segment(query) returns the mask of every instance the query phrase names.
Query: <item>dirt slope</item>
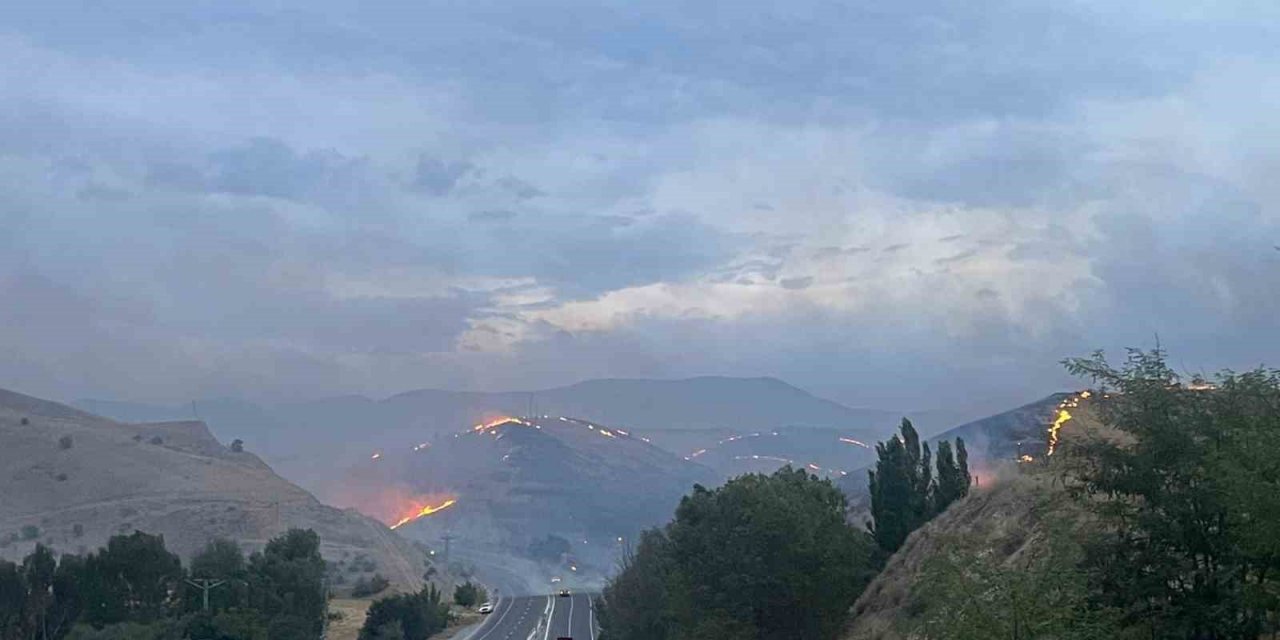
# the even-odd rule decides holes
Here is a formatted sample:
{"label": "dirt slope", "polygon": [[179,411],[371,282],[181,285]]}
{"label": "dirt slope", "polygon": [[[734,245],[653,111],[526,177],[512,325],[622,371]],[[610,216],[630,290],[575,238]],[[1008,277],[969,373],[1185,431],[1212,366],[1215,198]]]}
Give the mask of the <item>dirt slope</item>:
{"label": "dirt slope", "polygon": [[120,423],[51,402],[0,389],[0,557],[18,559],[41,541],[60,552],[76,552],[99,547],[112,535],[140,530],[164,535],[168,547],[187,558],[214,537],[235,538],[251,551],[290,527],[314,528],[322,538],[326,559],[348,566],[361,555],[360,566],[368,567],[368,559],[400,588],[418,588],[424,568],[422,553],[381,524],[356,513],[326,506],[302,489],[282,479],[253,453],[232,451],[217,441],[202,422],[132,424]]}

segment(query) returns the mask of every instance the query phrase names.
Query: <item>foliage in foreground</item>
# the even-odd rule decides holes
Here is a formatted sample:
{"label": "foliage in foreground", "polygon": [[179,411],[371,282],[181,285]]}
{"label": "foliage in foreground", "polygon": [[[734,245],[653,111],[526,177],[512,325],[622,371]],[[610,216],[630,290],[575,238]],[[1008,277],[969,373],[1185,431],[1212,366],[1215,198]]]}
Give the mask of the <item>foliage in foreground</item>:
{"label": "foliage in foreground", "polygon": [[845,496],[829,482],[787,467],[771,475],[744,475],[713,491],[699,486],[681,501],[673,521],[663,529],[647,531],[599,600],[602,637],[611,640],[788,640],[796,638],[823,640],[836,637],[849,607],[871,576],[873,545],[868,535],[845,522]]}
{"label": "foliage in foreground", "polygon": [[[55,639],[88,640],[164,640],[191,637],[225,640],[297,640],[319,637],[327,605],[323,584],[324,564],[319,555],[319,537],[312,531],[292,530],[270,541],[263,552],[252,554],[247,563],[237,544],[217,539],[193,559],[189,572],[182,567],[179,558],[165,548],[163,537],[140,532],[112,537],[107,546],[85,556],[65,555],[57,561],[46,547],[40,546],[19,565],[0,561],[0,640]],[[209,612],[203,612],[203,593],[186,581],[189,577],[215,579],[225,582],[209,594]]]}
{"label": "foliage in foreground", "polygon": [[434,585],[428,584],[419,592],[412,594],[400,594],[376,600],[371,606],[359,635],[359,640],[424,639],[442,630],[448,625],[450,616],[447,603],[442,603],[441,594]]}
{"label": "foliage in foreground", "polygon": [[1092,590],[1102,604],[1121,610],[1128,625],[1144,630],[1147,637],[1201,639],[1252,639],[1277,632],[1280,607],[1280,484],[1280,373],[1261,369],[1242,374],[1223,372],[1211,385],[1196,379],[1185,385],[1167,363],[1163,352],[1132,351],[1118,370],[1101,355],[1067,362],[1069,370],[1097,381],[1109,399],[1101,403],[1102,421],[1124,437],[1084,442],[1077,449],[1082,492],[1109,529],[1086,548],[1085,565],[1092,577]]}

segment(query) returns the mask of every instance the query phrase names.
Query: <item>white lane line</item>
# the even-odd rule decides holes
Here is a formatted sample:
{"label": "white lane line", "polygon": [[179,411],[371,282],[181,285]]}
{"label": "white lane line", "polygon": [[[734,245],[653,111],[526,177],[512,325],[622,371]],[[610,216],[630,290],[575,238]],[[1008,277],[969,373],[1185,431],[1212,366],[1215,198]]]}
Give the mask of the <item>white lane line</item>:
{"label": "white lane line", "polygon": [[572,630],[574,601],[576,600],[576,596],[570,596],[570,603],[569,614],[567,622],[567,627],[566,636],[570,638],[573,634]]}
{"label": "white lane line", "polygon": [[589,634],[590,640],[595,640],[594,606],[593,600],[588,595],[589,615]]}
{"label": "white lane line", "polygon": [[483,635],[478,638],[473,638],[470,640],[485,640],[498,628],[499,628],[503,619],[511,610],[514,606],[516,599],[508,598],[509,604],[499,617],[492,627]]}
{"label": "white lane line", "polygon": [[548,597],[550,606],[550,612],[548,616],[547,626],[543,640],[548,640],[554,618],[554,614],[556,603],[556,596],[553,595]]}

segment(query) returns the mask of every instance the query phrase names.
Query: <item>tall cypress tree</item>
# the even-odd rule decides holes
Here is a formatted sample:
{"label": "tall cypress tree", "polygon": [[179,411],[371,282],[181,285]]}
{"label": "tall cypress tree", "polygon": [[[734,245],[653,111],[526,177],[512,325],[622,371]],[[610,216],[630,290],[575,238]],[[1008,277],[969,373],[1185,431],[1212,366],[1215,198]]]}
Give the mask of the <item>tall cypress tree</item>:
{"label": "tall cypress tree", "polygon": [[928,517],[930,487],[932,483],[932,464],[928,448],[921,446],[918,434],[909,420],[903,418],[899,435],[876,445],[878,458],[875,469],[869,472],[873,521],[867,525],[880,548],[889,553],[896,551],[912,531],[920,526]]}
{"label": "tall cypress tree", "polygon": [[868,473],[873,521],[867,525],[880,548],[890,554],[900,548],[908,535],[956,500],[968,493],[970,479],[967,462],[967,451],[962,440],[957,438],[955,445],[945,441],[938,443],[937,475],[928,444],[920,442],[919,435],[909,420],[903,418],[899,435],[876,445],[878,458],[875,469]]}

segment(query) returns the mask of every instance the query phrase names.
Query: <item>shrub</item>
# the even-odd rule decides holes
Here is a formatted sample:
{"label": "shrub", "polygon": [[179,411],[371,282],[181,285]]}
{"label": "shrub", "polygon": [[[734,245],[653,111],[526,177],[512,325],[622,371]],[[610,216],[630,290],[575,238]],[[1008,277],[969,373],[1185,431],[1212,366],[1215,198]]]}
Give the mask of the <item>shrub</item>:
{"label": "shrub", "polygon": [[366,597],[378,594],[387,589],[390,585],[389,580],[379,574],[374,574],[371,579],[362,577],[356,581],[351,592],[353,597]]}
{"label": "shrub", "polygon": [[149,441],[151,445],[163,445],[163,438],[157,435],[152,437]]}
{"label": "shrub", "polygon": [[235,439],[231,444],[230,448],[232,452],[239,453],[244,452],[244,444],[243,440],[239,439]]}
{"label": "shrub", "polygon": [[38,526],[32,525],[27,525],[22,527],[21,532],[21,538],[27,541],[37,539],[40,535],[40,530]]}
{"label": "shrub", "polygon": [[472,607],[487,599],[488,595],[484,588],[469,581],[455,587],[454,596],[454,602],[460,606],[465,607]]}
{"label": "shrub", "polygon": [[20,423],[23,426],[28,426],[30,423],[29,419],[25,417],[21,418]]}
{"label": "shrub", "polygon": [[61,450],[70,450],[73,446],[73,441],[72,436],[68,435],[64,435],[59,439],[58,443]]}

